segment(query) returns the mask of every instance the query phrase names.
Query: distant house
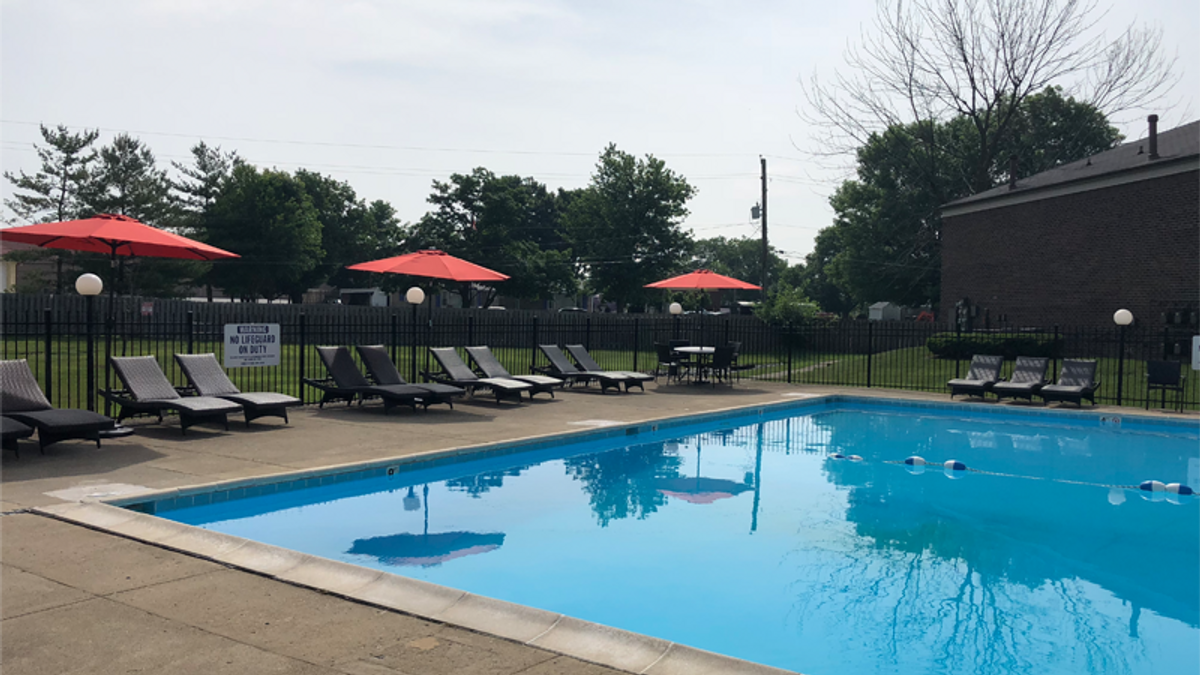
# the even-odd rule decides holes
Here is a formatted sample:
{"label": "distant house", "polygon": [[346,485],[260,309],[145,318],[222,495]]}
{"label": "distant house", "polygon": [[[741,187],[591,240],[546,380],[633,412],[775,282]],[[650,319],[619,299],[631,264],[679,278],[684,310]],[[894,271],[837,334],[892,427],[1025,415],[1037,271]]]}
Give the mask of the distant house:
{"label": "distant house", "polygon": [[1163,325],[1194,328],[1200,320],[1200,121],[1156,134],[1156,116],[1151,116],[1149,135],[1141,140],[944,205],[942,212],[942,314],[953,317],[956,306],[979,327],[984,323],[1049,327],[1055,325],[1112,326],[1113,311],[1124,307],[1132,312],[1138,325],[1160,329]]}

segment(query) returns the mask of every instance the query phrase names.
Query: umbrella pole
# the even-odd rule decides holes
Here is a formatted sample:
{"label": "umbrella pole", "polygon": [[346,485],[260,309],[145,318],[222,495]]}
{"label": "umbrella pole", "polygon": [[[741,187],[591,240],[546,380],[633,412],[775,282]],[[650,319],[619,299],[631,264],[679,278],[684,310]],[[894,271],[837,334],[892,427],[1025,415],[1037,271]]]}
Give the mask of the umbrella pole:
{"label": "umbrella pole", "polygon": [[[105,392],[111,392],[111,369],[112,343],[115,318],[115,292],[117,260],[116,255],[116,243],[111,244],[110,275],[108,306],[106,321],[105,356]],[[104,405],[105,409],[104,414],[111,417],[111,400],[106,396]]]}

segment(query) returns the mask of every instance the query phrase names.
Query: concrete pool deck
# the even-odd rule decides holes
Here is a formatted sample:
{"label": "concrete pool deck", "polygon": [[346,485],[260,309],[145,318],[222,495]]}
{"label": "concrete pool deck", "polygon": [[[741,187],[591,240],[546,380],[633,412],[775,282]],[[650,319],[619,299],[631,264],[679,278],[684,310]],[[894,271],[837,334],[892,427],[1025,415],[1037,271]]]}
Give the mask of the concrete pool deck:
{"label": "concrete pool deck", "polygon": [[[570,390],[518,406],[484,399],[415,413],[401,409],[385,417],[377,403],[350,409],[340,406],[295,411],[290,426],[266,418],[247,430],[238,419],[227,432],[202,425],[181,436],[177,424],[138,424],[134,437],[106,442],[100,451],[89,443],[73,441],[51,446],[43,457],[25,442],[20,460],[6,452],[2,461],[0,536],[0,610],[2,637],[0,660],[7,674],[147,672],[406,674],[483,673],[543,675],[623,672],[546,649],[314,590],[155,545],[33,513],[29,509],[235,479],[244,479],[501,441],[789,400],[797,394],[851,394],[946,402],[946,395],[823,387],[795,387],[746,381],[735,387],[648,386],[645,394],[620,395]],[[624,668],[624,672],[706,672],[699,665],[667,671],[665,660]],[[1146,414],[1137,408],[1100,408],[1125,414]],[[628,655],[643,647],[629,643]]]}

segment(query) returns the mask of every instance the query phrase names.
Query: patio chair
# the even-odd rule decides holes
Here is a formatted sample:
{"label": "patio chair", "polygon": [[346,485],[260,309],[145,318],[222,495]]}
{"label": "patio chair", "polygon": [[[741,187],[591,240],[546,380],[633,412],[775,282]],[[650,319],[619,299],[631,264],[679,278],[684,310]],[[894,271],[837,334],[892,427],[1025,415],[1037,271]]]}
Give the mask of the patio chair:
{"label": "patio chair", "polygon": [[605,371],[590,355],[584,345],[564,345],[567,351],[575,361],[579,368],[586,372],[604,372],[625,377],[624,383],[627,390],[634,385],[644,392],[644,382],[654,380],[653,376],[644,373],[633,371]]}
{"label": "patio chair", "polygon": [[1179,412],[1183,412],[1183,404],[1186,376],[1181,373],[1180,363],[1174,361],[1147,361],[1147,391],[1146,410],[1150,408],[1151,392],[1157,390],[1161,392],[1161,405],[1165,409],[1167,399],[1166,392],[1171,391],[1175,392],[1176,403]]}
{"label": "patio chair", "polygon": [[727,345],[716,347],[711,358],[705,367],[709,370],[709,378],[714,388],[718,381],[726,382],[732,386],[733,382],[733,365],[734,347]]}
{"label": "patio chair", "polygon": [[681,381],[688,369],[680,355],[673,351],[670,345],[666,343],[655,343],[655,347],[658,361],[654,374],[654,378],[656,382],[660,376],[666,375],[668,383],[673,379],[677,382]]}
{"label": "patio chair", "polygon": [[267,416],[281,417],[288,424],[288,415],[287,408],[302,405],[301,399],[286,394],[270,392],[243,392],[229,379],[213,353],[197,354],[177,354],[175,358],[194,391],[201,396],[214,397],[237,403],[243,407],[244,420],[247,426],[256,418]]}
{"label": "patio chair", "polygon": [[974,355],[971,362],[969,372],[966,378],[959,378],[948,380],[947,385],[951,390],[951,399],[956,395],[977,396],[983,399],[986,394],[996,382],[1000,381],[1000,373],[1004,357],[996,355]]}
{"label": "patio chair", "polygon": [[1000,400],[1007,398],[1023,398],[1032,402],[1034,395],[1044,386],[1050,382],[1045,378],[1049,363],[1049,358],[1039,357],[1017,357],[1014,369],[1008,380],[996,382],[991,386],[990,391]]}
{"label": "patio chair", "polygon": [[37,431],[40,451],[44,453],[46,447],[63,440],[76,439],[94,440],[99,448],[102,437],[118,437],[130,434],[133,430],[118,426],[112,418],[87,410],[54,408],[43,393],[26,359],[0,361],[0,410],[9,421],[5,422],[5,448],[16,449],[16,440],[31,435],[19,430],[21,426]]}
{"label": "patio chair", "polygon": [[695,360],[688,354],[674,352],[677,347],[687,346],[691,346],[691,341],[688,339],[669,339],[668,344],[676,357],[685,368],[690,370],[696,366]]}
{"label": "patio chair", "polygon": [[1036,395],[1042,398],[1046,404],[1052,401],[1070,401],[1082,406],[1082,400],[1087,399],[1094,407],[1095,403],[1094,396],[1100,385],[1100,381],[1095,377],[1097,362],[1093,360],[1064,359],[1058,382],[1042,387]]}
{"label": "patio chair", "polygon": [[533,366],[535,371],[565,379],[570,386],[581,384],[587,386],[594,380],[600,384],[602,393],[611,388],[621,391],[621,384],[628,379],[623,376],[602,372],[585,372],[573,364],[562,352],[557,345],[550,345],[540,344],[539,348],[549,361],[549,366]]}
{"label": "patio chair", "polygon": [[34,429],[14,419],[6,417],[0,417],[0,447],[4,450],[13,450],[19,459],[18,440],[30,437],[34,434]]}
{"label": "patio chair", "polygon": [[560,387],[566,382],[562,379],[544,375],[511,375],[503,366],[487,346],[466,347],[468,355],[485,377],[494,378],[511,379],[531,384],[530,399],[537,393],[548,393],[554,398],[554,388]]}
{"label": "patio chair", "polygon": [[382,400],[385,414],[396,406],[407,405],[415,410],[419,404],[427,407],[435,402],[426,390],[413,385],[372,385],[356,365],[348,348],[343,346],[319,346],[315,347],[330,377],[324,380],[304,378],[305,383],[321,391],[323,395],[319,408],[332,401],[345,400],[349,406],[357,399],[360,405],[367,399],[378,398]]}
{"label": "patio chair", "polygon": [[449,347],[430,348],[431,353],[443,370],[439,373],[423,373],[424,377],[433,381],[464,388],[473,393],[477,389],[490,389],[494,395],[498,404],[505,398],[513,398],[519,403],[522,391],[530,391],[532,396],[533,385],[513,379],[505,378],[478,377],[465,363],[454,348]]}
{"label": "patio chair", "polygon": [[173,411],[179,415],[182,433],[186,434],[186,428],[202,422],[219,421],[228,430],[228,414],[242,411],[242,405],[221,398],[202,396],[182,396],[166,377],[154,356],[111,357],[110,362],[123,386],[123,390],[100,390],[103,397],[119,405],[117,423],[134,414],[157,414],[158,422],[162,423],[164,412]]}
{"label": "patio chair", "polygon": [[428,391],[426,408],[431,404],[446,404],[453,410],[453,398],[465,396],[466,392],[463,388],[450,385],[429,382],[425,383],[409,383],[402,377],[388,353],[385,345],[358,345],[356,348],[367,370],[368,377],[377,385],[391,386],[400,385],[416,387]]}
{"label": "patio chair", "polygon": [[733,350],[732,363],[730,369],[736,378],[740,380],[741,372],[752,370],[759,366],[755,364],[740,363],[740,351],[742,342],[738,341],[730,341],[727,343]]}

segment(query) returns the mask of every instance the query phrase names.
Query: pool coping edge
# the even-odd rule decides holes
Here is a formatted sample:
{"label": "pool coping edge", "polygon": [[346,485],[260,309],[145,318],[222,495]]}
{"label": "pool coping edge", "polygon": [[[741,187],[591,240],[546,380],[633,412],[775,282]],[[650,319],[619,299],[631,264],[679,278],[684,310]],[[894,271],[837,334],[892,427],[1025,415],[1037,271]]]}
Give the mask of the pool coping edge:
{"label": "pool coping edge", "polygon": [[737,673],[776,675],[792,672],[573,617],[447,587],[184,524],[98,501],[82,501],[30,508],[30,512],[206,560],[296,586],[462,628],[639,675],[675,675],[681,673]]}

